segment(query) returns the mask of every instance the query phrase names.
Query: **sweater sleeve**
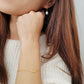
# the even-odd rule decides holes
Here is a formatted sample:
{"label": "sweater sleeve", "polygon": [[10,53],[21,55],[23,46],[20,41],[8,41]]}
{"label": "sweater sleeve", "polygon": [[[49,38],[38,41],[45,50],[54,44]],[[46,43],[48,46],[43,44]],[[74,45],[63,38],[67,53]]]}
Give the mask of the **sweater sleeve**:
{"label": "sweater sleeve", "polygon": [[58,54],[52,59],[51,59],[47,62],[43,64],[41,69],[42,71],[42,75],[41,73],[42,79],[42,84],[71,84],[71,77],[69,72],[64,62]]}

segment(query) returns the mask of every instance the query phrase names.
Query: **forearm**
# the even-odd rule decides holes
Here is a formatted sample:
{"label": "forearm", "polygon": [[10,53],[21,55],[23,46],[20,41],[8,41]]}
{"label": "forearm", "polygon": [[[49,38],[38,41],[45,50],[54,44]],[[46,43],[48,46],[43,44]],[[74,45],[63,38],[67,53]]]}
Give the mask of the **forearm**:
{"label": "forearm", "polygon": [[[21,43],[21,47],[20,58],[19,63],[18,70],[23,70],[24,69],[27,71],[23,71],[17,72],[16,83],[17,84],[41,84],[41,77],[40,62],[40,49],[39,40],[33,39],[32,37],[28,37],[28,39],[24,42]],[[30,72],[31,69],[35,69],[39,71],[35,73]],[[35,36],[34,38],[36,38]]]}

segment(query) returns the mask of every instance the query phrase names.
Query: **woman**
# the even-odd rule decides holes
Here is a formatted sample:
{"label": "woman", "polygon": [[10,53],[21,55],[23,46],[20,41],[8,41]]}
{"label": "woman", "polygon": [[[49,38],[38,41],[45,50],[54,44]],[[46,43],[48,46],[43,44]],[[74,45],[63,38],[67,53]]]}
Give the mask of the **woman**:
{"label": "woman", "polygon": [[3,84],[82,84],[82,66],[80,56],[80,52],[78,36],[77,27],[75,17],[75,12],[74,7],[73,0],[0,0],[0,12],[1,10],[0,17],[0,82]]}

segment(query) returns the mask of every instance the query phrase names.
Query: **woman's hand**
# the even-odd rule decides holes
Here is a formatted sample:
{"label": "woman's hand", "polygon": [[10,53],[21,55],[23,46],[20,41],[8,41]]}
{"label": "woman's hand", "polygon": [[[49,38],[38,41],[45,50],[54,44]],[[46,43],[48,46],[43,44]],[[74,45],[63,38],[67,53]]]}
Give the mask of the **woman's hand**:
{"label": "woman's hand", "polygon": [[17,23],[17,28],[20,41],[27,40],[29,35],[32,35],[36,37],[34,38],[39,38],[43,25],[44,21],[44,17],[45,17],[44,11],[41,12],[41,11],[36,12],[32,11],[31,10],[28,14],[24,14],[24,15],[18,17],[17,20],[16,25]]}
{"label": "woman's hand", "polygon": [[[21,48],[19,63],[18,70],[24,70],[24,69],[27,71],[21,71],[17,73],[16,82],[15,84],[24,84],[22,83],[27,84],[42,84],[41,79],[41,72],[40,57],[40,50],[39,39],[41,31],[43,26],[44,19],[45,15],[44,17],[44,11],[43,13],[41,12],[37,12],[31,11],[30,13],[23,15],[19,17],[18,17],[17,21],[17,25],[18,33],[21,43],[22,43]],[[34,70],[32,69],[37,70],[36,73],[31,72],[30,70]],[[33,82],[32,80],[33,78]]]}

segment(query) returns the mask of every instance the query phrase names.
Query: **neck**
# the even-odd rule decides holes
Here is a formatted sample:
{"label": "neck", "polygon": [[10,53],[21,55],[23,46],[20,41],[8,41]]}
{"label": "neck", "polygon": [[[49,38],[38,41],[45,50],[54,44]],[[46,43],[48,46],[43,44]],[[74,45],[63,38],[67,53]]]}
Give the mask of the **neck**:
{"label": "neck", "polygon": [[17,16],[15,16],[11,15],[10,23],[9,28],[10,26],[10,39],[20,40],[19,39],[17,28],[16,22],[17,20]]}
{"label": "neck", "polygon": [[[10,31],[10,38],[9,39],[19,40],[19,38],[17,28],[16,21],[17,23],[17,16],[15,16],[11,15],[10,24],[9,23]],[[43,34],[45,33],[41,33],[41,35]]]}

